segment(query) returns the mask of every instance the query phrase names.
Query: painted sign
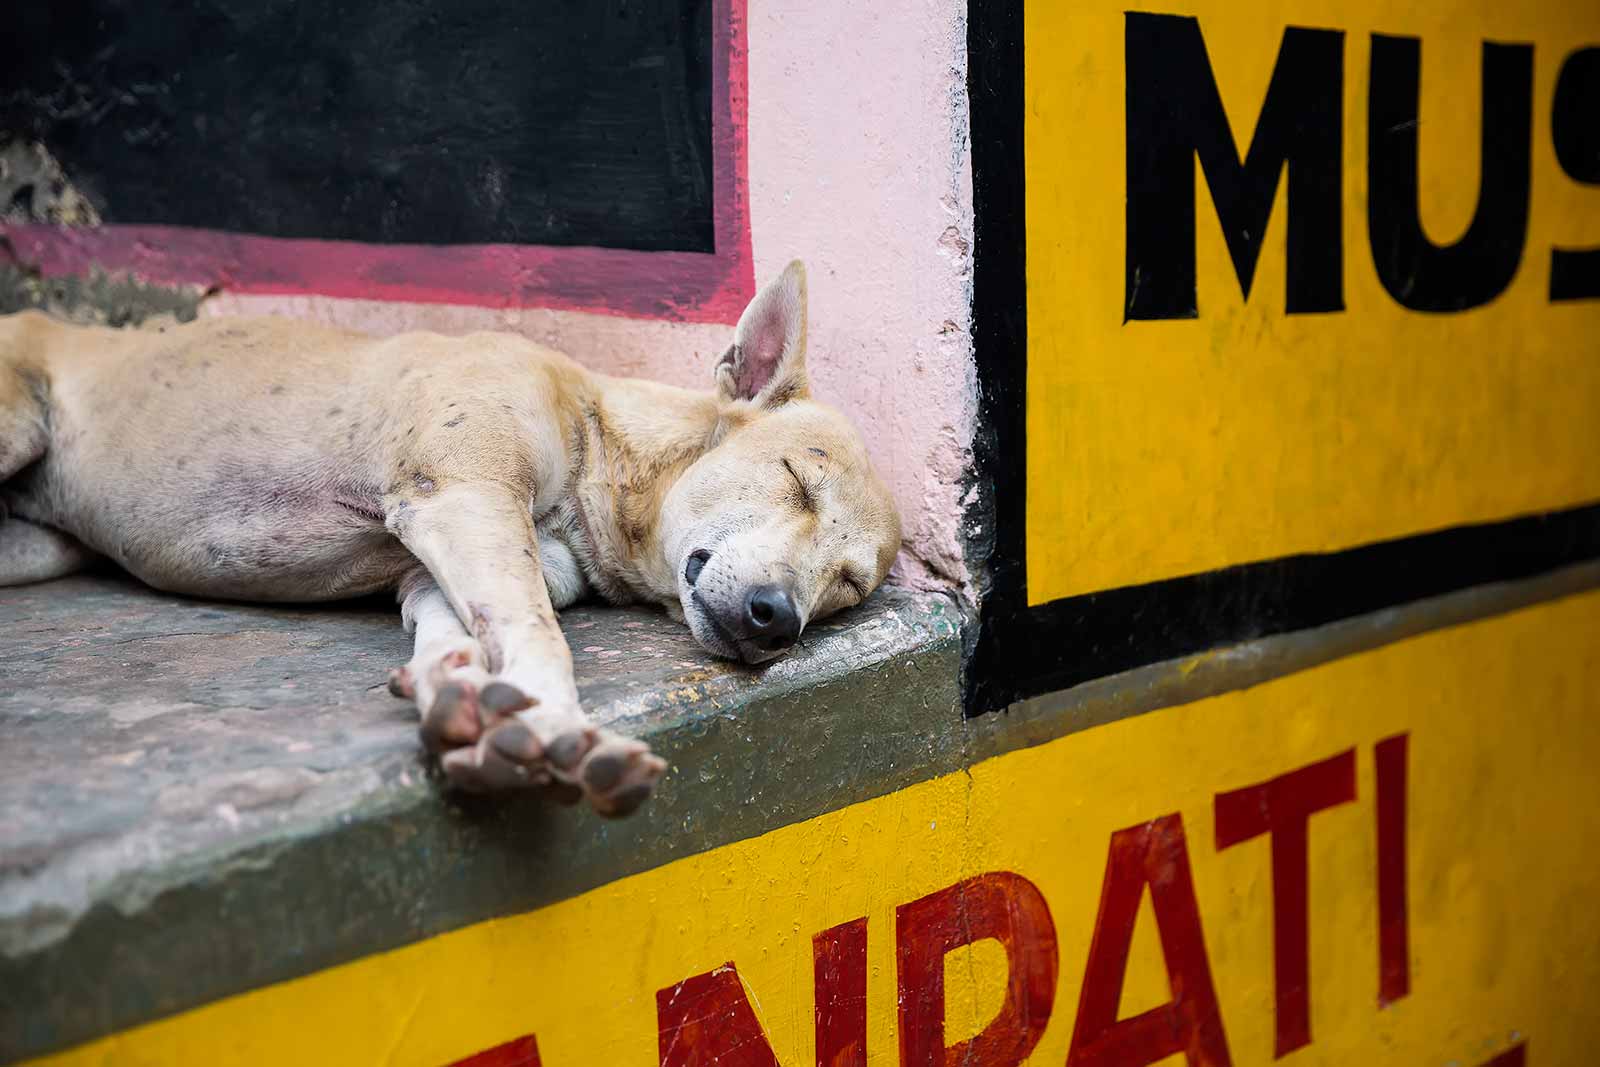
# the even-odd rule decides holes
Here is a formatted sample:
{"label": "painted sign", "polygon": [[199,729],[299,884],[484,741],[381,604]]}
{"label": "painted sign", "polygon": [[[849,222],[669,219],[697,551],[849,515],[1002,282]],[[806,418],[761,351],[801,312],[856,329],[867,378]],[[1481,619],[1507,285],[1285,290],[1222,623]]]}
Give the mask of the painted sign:
{"label": "painted sign", "polygon": [[1570,1064],[1587,1063],[1596,1036],[1590,994],[1600,980],[1600,932],[1591,902],[1600,890],[1600,732],[1592,695],[1600,690],[1600,594],[1590,594],[1402,642],[1249,689],[1116,722],[980,762],[961,772],[624,879],[532,913],[489,922],[185,1013],[38,1062],[42,1064],[273,1063],[801,1067],[1061,1064],[1102,1067],[1184,1062],[1193,1067],[1258,1064]]}
{"label": "painted sign", "polygon": [[[1591,505],[1600,500],[1600,359],[1600,146],[1592,117],[1600,107],[1600,8],[1548,0],[1511,8],[1483,0],[1441,7],[1301,1],[1272,7],[1202,0],[1129,11],[1123,3],[976,4],[974,103],[979,265],[980,366],[988,368],[998,493],[996,640],[995,674],[1044,675],[987,701],[990,705],[1228,640],[1312,624],[1488,579],[1486,555],[1534,571],[1600,552]],[[1534,547],[1541,526],[1524,518],[1561,514],[1566,548]],[[1022,73],[1019,87],[1004,82],[1007,60]]]}
{"label": "painted sign", "polygon": [[578,5],[509,5],[481,0],[291,5],[174,2],[157,17],[105,0],[74,0],[20,12],[11,27],[17,58],[0,76],[0,134],[40,145],[95,207],[95,225],[67,228],[38,224],[7,225],[2,232],[21,259],[48,274],[130,270],[149,282],[197,284],[254,293],[304,293],[428,302],[568,308],[710,322],[733,322],[753,292],[744,157],[745,63],[743,0],[604,0]]}

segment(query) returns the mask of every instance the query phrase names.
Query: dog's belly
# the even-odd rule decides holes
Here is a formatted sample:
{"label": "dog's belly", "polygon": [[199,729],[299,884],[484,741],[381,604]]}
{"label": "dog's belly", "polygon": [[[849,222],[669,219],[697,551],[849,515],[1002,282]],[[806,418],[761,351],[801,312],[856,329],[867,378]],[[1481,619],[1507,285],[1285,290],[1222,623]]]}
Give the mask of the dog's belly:
{"label": "dog's belly", "polygon": [[[373,445],[381,416],[370,384],[358,378],[365,365],[353,353],[360,340],[316,335],[269,322],[197,324],[171,334],[97,336],[95,351],[52,368],[51,439],[44,459],[0,489],[19,515],[65,530],[154,587],[197,595],[254,600],[329,600],[392,588],[417,561],[383,526]],[[305,353],[314,341],[324,353],[320,361]]]}
{"label": "dog's belly", "polygon": [[151,586],[171,591],[210,597],[272,601],[333,600],[391,589],[418,561],[384,527],[375,499],[358,487],[308,485],[288,471],[279,482],[270,470],[261,471],[262,481],[233,481],[196,492],[176,491],[165,476],[152,477],[142,492],[132,492],[102,464],[83,464],[68,454],[50,457],[6,488],[10,506],[21,516],[65,530]]}
{"label": "dog's belly", "polygon": [[271,447],[249,447],[218,434],[198,445],[130,430],[124,419],[110,418],[94,423],[63,418],[46,458],[5,486],[4,494],[16,514],[66,531],[150,585],[171,591],[210,597],[270,601],[331,600],[390,589],[418,562],[384,527],[376,480],[334,450],[286,440]]}
{"label": "dog's belly", "polygon": [[143,581],[158,588],[200,596],[257,601],[322,601],[393,590],[418,560],[380,526],[357,529],[331,516],[303,513],[290,517],[294,525],[289,529],[257,523],[240,523],[235,515],[196,524],[193,534],[180,543],[178,550],[146,551],[118,562]]}

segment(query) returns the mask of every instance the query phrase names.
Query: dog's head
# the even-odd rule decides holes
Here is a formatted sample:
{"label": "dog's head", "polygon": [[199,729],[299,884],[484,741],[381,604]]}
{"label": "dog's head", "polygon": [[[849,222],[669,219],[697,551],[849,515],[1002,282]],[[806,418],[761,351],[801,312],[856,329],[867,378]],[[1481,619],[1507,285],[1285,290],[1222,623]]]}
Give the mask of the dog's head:
{"label": "dog's head", "polygon": [[900,521],[889,491],[871,468],[861,436],[842,414],[810,398],[806,370],[806,287],[804,269],[797,260],[756,296],[740,318],[733,343],[714,368],[720,418],[717,444],[694,462],[668,492],[662,511],[663,546],[677,576],[677,604],[698,641],[715,654],[753,664],[771,660],[791,648],[807,623],[860,602],[883,581],[900,547]]}

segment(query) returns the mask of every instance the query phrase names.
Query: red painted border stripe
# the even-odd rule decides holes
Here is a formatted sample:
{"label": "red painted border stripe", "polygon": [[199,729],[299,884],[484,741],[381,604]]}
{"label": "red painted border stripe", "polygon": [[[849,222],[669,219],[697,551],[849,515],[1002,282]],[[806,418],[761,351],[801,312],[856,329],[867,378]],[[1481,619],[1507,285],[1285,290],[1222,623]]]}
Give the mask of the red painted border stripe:
{"label": "red painted border stripe", "polygon": [[712,139],[714,253],[650,252],[598,248],[509,245],[382,245],[351,242],[275,238],[180,227],[147,225],[70,228],[38,224],[0,225],[15,257],[49,276],[87,274],[92,268],[129,273],[158,284],[192,284],[244,293],[293,294],[500,307],[540,307],[693,322],[733,323],[755,292],[749,219],[746,134],[748,83],[746,27],[747,0],[714,0]]}

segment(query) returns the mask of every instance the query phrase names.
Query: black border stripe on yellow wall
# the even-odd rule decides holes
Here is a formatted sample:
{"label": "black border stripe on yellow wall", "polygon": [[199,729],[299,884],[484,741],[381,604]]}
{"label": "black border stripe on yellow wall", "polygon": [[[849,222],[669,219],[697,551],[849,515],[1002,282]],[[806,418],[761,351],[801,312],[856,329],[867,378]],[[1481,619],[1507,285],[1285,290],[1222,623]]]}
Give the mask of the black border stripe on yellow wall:
{"label": "black border stripe on yellow wall", "polygon": [[1023,16],[1021,0],[976,0],[969,7],[968,37],[975,219],[974,340],[980,387],[980,429],[975,449],[980,492],[968,525],[979,532],[974,556],[987,556],[981,624],[966,678],[967,714],[977,714],[1110,674],[1260,636],[1299,630],[1471,586],[1528,577],[1600,556],[1600,504],[1500,522],[1451,528],[1326,554],[1299,555],[1028,606],[1025,558],[1027,332]]}

